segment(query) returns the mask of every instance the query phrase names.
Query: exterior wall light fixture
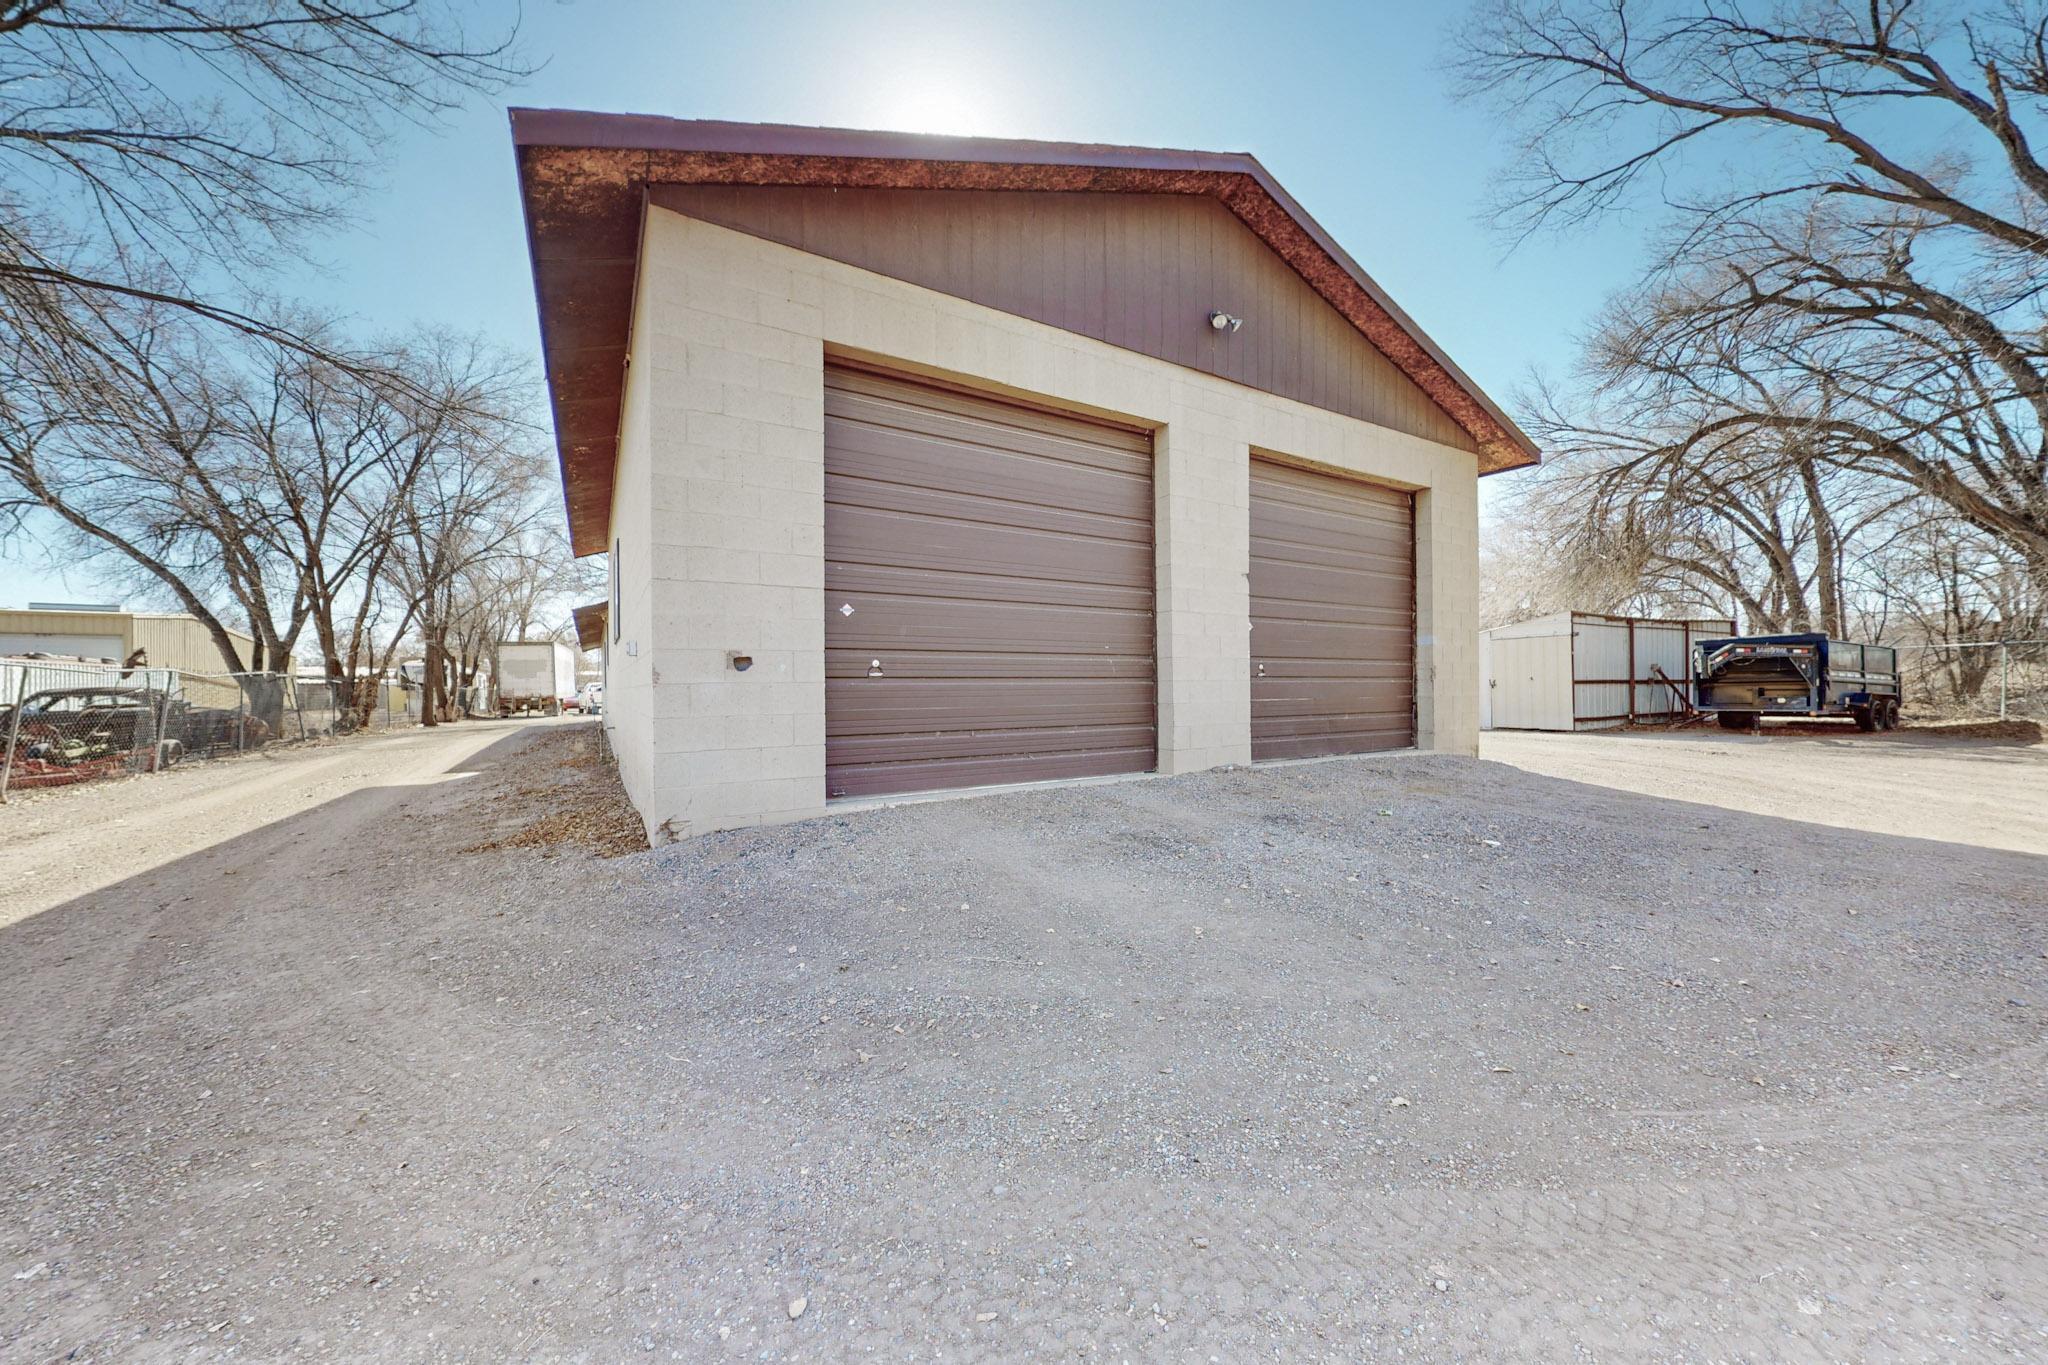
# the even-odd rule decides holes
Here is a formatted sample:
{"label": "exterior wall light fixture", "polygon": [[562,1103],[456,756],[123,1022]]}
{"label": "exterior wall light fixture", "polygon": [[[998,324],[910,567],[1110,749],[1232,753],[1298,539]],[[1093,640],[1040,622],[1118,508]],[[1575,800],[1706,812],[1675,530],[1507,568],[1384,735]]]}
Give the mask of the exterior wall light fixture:
{"label": "exterior wall light fixture", "polygon": [[1244,325],[1244,319],[1220,310],[1213,310],[1208,314],[1210,326],[1219,332],[1223,331],[1236,332]]}

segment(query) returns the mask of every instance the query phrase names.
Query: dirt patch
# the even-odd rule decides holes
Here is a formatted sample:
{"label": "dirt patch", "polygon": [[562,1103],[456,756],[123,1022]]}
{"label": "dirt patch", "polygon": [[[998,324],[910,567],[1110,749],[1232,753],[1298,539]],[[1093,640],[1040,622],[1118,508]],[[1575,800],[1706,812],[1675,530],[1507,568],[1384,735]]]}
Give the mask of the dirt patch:
{"label": "dirt patch", "polygon": [[[2037,721],[2020,718],[2001,720],[1978,718],[1942,719],[1904,720],[1897,731],[1883,732],[1884,739],[1921,739],[1937,741],[1966,739],[1999,741],[2021,745],[2042,744],[2045,732]],[[1840,739],[1861,734],[1851,721],[1765,719],[1755,731],[1724,731],[1710,718],[1683,725],[1659,724],[1628,725],[1581,733],[1616,735],[1625,734],[1649,735],[1712,732],[1790,739],[1807,738]]]}
{"label": "dirt patch", "polygon": [[1983,719],[1960,719],[1947,721],[1934,720],[1909,722],[1899,732],[1909,737],[1922,736],[1937,739],[1976,739],[1995,740],[2024,745],[2037,745],[2044,741],[2042,724],[2030,719],[1987,720]]}
{"label": "dirt patch", "polygon": [[546,735],[506,759],[493,774],[502,799],[495,812],[494,826],[511,830],[460,850],[467,855],[504,849],[536,849],[550,858],[569,850],[608,859],[649,849],[644,824],[633,808],[602,745],[601,728],[587,725]]}

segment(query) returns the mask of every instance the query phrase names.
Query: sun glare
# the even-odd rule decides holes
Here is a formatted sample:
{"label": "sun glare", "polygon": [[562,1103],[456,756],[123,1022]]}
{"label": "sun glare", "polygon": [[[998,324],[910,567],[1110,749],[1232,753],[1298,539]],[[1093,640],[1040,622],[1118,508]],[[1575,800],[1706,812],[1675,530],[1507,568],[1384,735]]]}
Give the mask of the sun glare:
{"label": "sun glare", "polygon": [[897,131],[934,134],[971,134],[985,131],[988,110],[985,102],[959,81],[943,77],[911,77],[879,103],[878,126]]}

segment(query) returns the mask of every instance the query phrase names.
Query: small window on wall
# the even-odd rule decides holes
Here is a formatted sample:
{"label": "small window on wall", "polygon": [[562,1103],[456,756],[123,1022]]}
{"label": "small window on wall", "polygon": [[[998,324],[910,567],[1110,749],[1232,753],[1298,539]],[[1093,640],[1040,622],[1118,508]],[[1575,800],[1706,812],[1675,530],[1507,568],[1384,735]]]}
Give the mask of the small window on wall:
{"label": "small window on wall", "polygon": [[615,539],[610,565],[611,575],[611,599],[609,609],[612,642],[617,643],[621,637],[620,586],[621,573],[620,556],[621,541]]}

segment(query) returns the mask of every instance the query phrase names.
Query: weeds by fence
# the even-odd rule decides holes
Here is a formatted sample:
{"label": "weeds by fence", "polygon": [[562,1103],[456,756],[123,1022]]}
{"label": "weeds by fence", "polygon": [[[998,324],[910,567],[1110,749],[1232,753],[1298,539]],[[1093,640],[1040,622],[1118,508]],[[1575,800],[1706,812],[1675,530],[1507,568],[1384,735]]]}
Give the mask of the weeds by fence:
{"label": "weeds by fence", "polygon": [[46,659],[0,659],[0,802],[10,793],[161,770],[182,763],[247,752],[274,743],[296,742],[365,729],[391,729],[419,722],[416,691],[374,683],[376,695],[351,699],[347,684],[302,680],[276,673],[214,674]]}
{"label": "weeds by fence", "polygon": [[1898,646],[1907,705],[1915,711],[1951,717],[2048,720],[2048,640],[2028,639],[1940,644],[1910,644]]}

